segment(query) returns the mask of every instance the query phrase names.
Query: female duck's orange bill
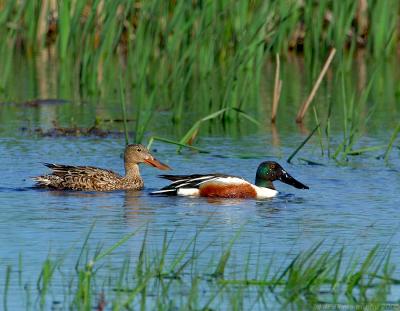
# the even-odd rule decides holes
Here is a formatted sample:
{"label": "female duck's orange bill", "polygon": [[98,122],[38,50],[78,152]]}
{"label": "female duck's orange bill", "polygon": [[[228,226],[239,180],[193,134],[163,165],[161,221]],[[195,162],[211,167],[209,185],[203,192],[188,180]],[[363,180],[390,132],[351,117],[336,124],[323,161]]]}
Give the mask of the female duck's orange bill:
{"label": "female duck's orange bill", "polygon": [[171,168],[167,165],[161,162],[154,158],[149,158],[144,160],[146,164],[150,165],[151,166],[155,167],[161,170],[170,170]]}

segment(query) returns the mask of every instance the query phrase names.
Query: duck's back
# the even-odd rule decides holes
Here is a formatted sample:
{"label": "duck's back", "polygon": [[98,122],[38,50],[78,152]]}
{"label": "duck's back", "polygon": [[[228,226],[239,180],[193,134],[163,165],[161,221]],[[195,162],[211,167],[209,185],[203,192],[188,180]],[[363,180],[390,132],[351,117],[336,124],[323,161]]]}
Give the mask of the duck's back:
{"label": "duck's back", "polygon": [[45,163],[44,165],[52,170],[51,174],[35,177],[36,186],[56,189],[61,190],[99,191],[109,191],[124,188],[132,187],[132,185],[128,185],[122,176],[110,170],[108,170],[90,166],[75,166]]}

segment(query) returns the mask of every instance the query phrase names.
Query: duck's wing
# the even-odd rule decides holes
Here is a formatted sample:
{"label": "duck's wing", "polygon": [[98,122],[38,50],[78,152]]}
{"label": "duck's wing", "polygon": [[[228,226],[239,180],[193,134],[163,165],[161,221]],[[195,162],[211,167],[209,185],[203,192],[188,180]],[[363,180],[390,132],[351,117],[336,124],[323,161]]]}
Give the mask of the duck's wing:
{"label": "duck's wing", "polygon": [[245,183],[248,184],[248,182],[242,178],[235,176],[222,174],[218,173],[212,174],[204,174],[182,175],[159,175],[159,177],[172,181],[171,184],[157,191],[149,193],[154,195],[158,194],[171,195],[199,195],[199,191],[200,187],[206,187],[211,184],[219,186],[232,185],[241,184]]}
{"label": "duck's wing", "polygon": [[44,163],[44,165],[51,169],[53,175],[61,177],[74,176],[84,178],[95,178],[96,176],[101,177],[101,176],[111,178],[117,177],[121,177],[120,175],[110,170],[100,168],[91,166],[75,166],[58,164]]}
{"label": "duck's wing", "polygon": [[36,186],[43,187],[47,187],[59,189],[84,190],[92,190],[102,186],[102,185],[121,177],[120,175],[113,172],[113,171],[90,166],[76,166],[48,163],[43,164],[52,170],[51,174],[35,177]]}

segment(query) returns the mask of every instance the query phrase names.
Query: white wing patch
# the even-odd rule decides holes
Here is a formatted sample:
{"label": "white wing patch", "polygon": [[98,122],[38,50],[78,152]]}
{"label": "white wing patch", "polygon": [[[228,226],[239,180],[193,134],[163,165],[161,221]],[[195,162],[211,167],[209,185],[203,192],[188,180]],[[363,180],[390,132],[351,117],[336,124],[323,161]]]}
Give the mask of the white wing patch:
{"label": "white wing patch", "polygon": [[222,183],[228,185],[235,185],[246,184],[250,184],[249,182],[241,178],[232,176],[233,177],[230,176],[226,177],[218,177],[205,181],[206,182],[211,182]]}
{"label": "white wing patch", "polygon": [[[207,179],[207,180],[211,180],[209,179],[214,177],[212,176],[206,175],[208,176],[204,176],[196,178],[190,179],[192,178],[180,179],[171,183],[170,185],[172,185],[183,182],[187,182],[186,181],[191,183],[195,181],[199,181]],[[179,187],[183,186],[181,185],[177,186]],[[185,185],[188,183],[183,184]]]}
{"label": "white wing patch", "polygon": [[150,194],[165,194],[171,192],[175,192],[176,189],[168,189],[164,190],[160,190],[151,192]]}
{"label": "white wing patch", "polygon": [[195,188],[179,188],[177,191],[177,195],[182,196],[199,196],[200,194],[200,193],[199,189]]}

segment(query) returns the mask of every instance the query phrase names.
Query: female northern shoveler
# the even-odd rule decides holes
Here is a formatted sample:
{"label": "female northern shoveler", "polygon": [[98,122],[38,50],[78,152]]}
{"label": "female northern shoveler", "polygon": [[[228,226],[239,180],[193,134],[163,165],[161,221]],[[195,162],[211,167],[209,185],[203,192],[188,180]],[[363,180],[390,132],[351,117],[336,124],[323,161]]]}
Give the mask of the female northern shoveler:
{"label": "female northern shoveler", "polygon": [[52,174],[35,177],[36,186],[61,190],[99,191],[124,190],[139,190],[143,188],[144,184],[139,171],[138,163],[144,163],[162,170],[170,169],[168,166],[155,159],[150,153],[147,148],[139,144],[131,144],[126,147],[124,154],[125,176],[122,176],[112,171],[95,167],[87,166],[73,166],[53,164],[44,164],[52,170]]}
{"label": "female northern shoveler", "polygon": [[278,192],[275,189],[272,182],[278,180],[300,189],[309,189],[309,187],[301,183],[288,174],[278,163],[271,161],[267,161],[260,164],[256,174],[255,185],[239,177],[222,174],[208,174],[204,175],[200,174],[190,175],[160,175],[160,177],[174,182],[158,191],[150,193],[153,194],[177,195],[186,196],[219,197],[224,198],[268,198],[276,196]]}

